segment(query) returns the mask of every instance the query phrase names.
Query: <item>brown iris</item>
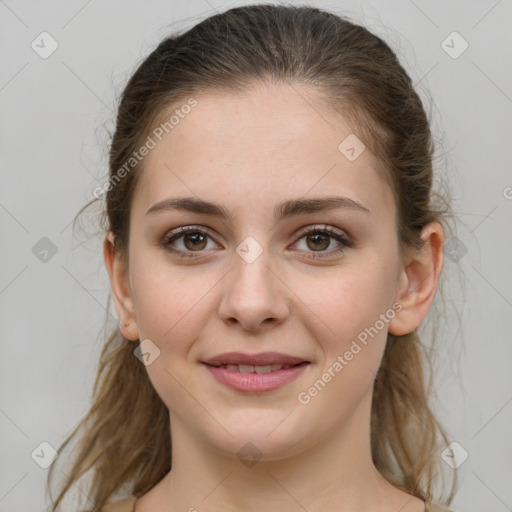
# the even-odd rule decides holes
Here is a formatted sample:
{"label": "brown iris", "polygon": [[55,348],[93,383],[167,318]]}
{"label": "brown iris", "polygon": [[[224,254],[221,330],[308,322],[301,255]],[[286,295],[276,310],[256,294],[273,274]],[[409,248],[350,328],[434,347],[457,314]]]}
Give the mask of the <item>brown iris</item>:
{"label": "brown iris", "polygon": [[309,241],[313,241],[314,244],[321,243],[323,237],[323,242],[321,247],[320,248],[317,244],[316,249],[321,249],[319,250],[326,249],[329,245],[330,241],[329,240],[330,237],[328,235],[317,232],[316,233],[310,234],[308,235],[306,239],[308,243],[308,247],[313,248],[309,246]]}
{"label": "brown iris", "polygon": [[[203,249],[206,245],[208,235],[202,233],[194,232],[195,233],[190,233],[183,235],[183,243],[187,249],[192,250],[199,250]],[[191,241],[193,245],[189,246],[187,242]],[[203,245],[200,244],[205,244]]]}

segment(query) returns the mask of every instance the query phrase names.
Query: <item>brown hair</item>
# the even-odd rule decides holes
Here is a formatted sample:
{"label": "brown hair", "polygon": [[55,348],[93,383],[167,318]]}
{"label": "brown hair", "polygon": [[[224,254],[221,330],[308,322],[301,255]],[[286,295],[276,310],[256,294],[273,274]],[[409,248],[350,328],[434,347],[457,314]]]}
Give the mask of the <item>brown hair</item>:
{"label": "brown hair", "polygon": [[[138,176],[144,166],[141,160],[119,180],[119,170],[142,145],[150,132],[172,109],[192,96],[213,88],[233,92],[240,91],[256,81],[309,85],[319,93],[319,97],[347,119],[357,135],[378,160],[381,172],[393,191],[397,207],[397,229],[401,250],[410,245],[421,248],[420,230],[431,221],[441,221],[446,229],[450,205],[432,190],[434,146],[426,113],[410,78],[388,45],[365,28],[344,18],[317,8],[267,5],[254,5],[235,8],[208,18],[182,34],[167,38],[143,61],[128,82],[120,100],[115,131],[110,146],[110,182],[106,190],[105,228],[114,234],[116,250],[127,258],[130,207]],[[92,481],[87,492],[96,512],[117,493],[145,494],[171,470],[171,442],[168,410],[152,386],[144,367],[134,355],[134,346],[115,328],[108,338],[102,352],[93,391],[93,403],[88,413],[60,447],[59,453],[84,429],[72,464],[53,507],[54,512],[66,494],[83,476],[92,470]],[[404,336],[388,335],[387,346],[375,381],[371,423],[371,444],[374,463],[383,476],[400,489],[427,501],[432,501],[435,480],[440,476],[440,449],[448,443],[445,433],[429,407],[432,373],[428,350],[414,331]],[[49,488],[55,471],[55,463],[48,474]],[[448,504],[452,500],[456,481],[454,477]],[[444,202],[444,209],[436,207],[436,201]]]}

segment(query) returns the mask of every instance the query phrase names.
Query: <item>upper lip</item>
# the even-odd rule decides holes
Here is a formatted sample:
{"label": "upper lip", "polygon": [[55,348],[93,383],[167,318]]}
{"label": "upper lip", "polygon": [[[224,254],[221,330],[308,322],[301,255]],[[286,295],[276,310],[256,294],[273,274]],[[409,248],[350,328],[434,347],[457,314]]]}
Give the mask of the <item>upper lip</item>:
{"label": "upper lip", "polygon": [[274,352],[265,352],[257,354],[249,354],[238,352],[231,352],[227,353],[223,353],[203,361],[206,364],[216,366],[227,364],[244,364],[256,366],[262,366],[276,364],[286,365],[287,364],[294,365],[310,361],[307,361],[303,358],[286,354]]}

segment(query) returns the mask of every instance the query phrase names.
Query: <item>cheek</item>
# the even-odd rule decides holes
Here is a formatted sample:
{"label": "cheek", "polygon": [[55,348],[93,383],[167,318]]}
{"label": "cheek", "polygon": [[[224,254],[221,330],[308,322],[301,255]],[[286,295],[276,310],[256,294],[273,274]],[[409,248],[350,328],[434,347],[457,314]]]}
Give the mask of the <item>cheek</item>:
{"label": "cheek", "polygon": [[[377,320],[391,308],[394,296],[393,276],[380,259],[373,257],[357,263],[342,266],[330,273],[312,275],[301,279],[293,288],[301,300],[297,302],[304,310],[303,319],[309,319],[311,331],[324,333],[324,339],[329,341],[328,345],[338,350],[360,334],[375,324]],[[382,331],[382,326],[379,322],[378,327]]]}
{"label": "cheek", "polygon": [[169,263],[156,263],[142,258],[132,267],[132,287],[136,317],[141,339],[149,338],[163,350],[182,351],[199,335],[204,323],[208,317],[211,309],[211,305],[208,299],[208,292],[214,287],[217,280],[209,273],[199,271],[197,266],[195,270],[189,268],[176,266],[172,267]]}
{"label": "cheek", "polygon": [[[213,313],[208,293],[212,288],[217,280],[210,275],[196,273],[176,267],[171,269],[170,265],[156,265],[149,262],[147,267],[142,261],[133,267],[132,287],[137,323],[141,340],[149,339],[158,347],[159,355],[146,369],[149,378],[154,388],[168,408],[177,415],[181,409],[181,404],[189,398],[188,393],[184,393],[184,387],[189,388],[188,383],[190,368],[186,362],[187,358],[193,363],[193,350],[195,341],[201,337],[206,323]],[[193,408],[197,406],[192,399],[186,406]],[[196,414],[201,415],[201,409]]]}
{"label": "cheek", "polygon": [[[335,428],[341,418],[348,417],[365,395],[371,391],[375,376],[380,366],[387,339],[387,332],[390,320],[394,317],[392,289],[392,281],[383,265],[374,260],[372,263],[346,273],[340,272],[336,279],[322,280],[320,284],[325,285],[313,293],[309,293],[304,309],[303,319],[308,322],[307,329],[314,334],[322,352],[321,367],[315,377],[302,391],[297,401],[308,410],[308,417],[313,418],[323,416],[325,420],[325,428]],[[335,404],[331,415],[325,416],[323,409],[326,403]],[[304,284],[302,290],[313,289],[311,281]]]}

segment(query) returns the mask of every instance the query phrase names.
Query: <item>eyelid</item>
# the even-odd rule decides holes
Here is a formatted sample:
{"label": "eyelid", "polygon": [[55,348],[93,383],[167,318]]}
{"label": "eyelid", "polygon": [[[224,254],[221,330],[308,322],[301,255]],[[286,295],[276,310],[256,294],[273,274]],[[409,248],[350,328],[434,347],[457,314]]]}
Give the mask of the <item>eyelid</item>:
{"label": "eyelid", "polygon": [[294,237],[301,237],[308,233],[312,231],[324,231],[341,236],[350,242],[351,238],[347,232],[341,229],[335,227],[328,224],[313,224],[304,227],[295,233]]}
{"label": "eyelid", "polygon": [[176,240],[189,233],[196,233],[198,232],[206,235],[216,243],[218,244],[216,237],[212,235],[212,231],[208,228],[201,225],[187,225],[169,231],[163,236],[162,240],[162,244],[169,252],[176,253],[184,253],[205,252],[203,251],[183,251],[176,249],[170,249],[168,245],[173,238]]}
{"label": "eyelid", "polygon": [[[292,245],[296,245],[305,236],[311,233],[320,232],[326,233],[328,237],[336,239],[342,246],[336,249],[328,251],[305,251],[310,255],[305,257],[311,259],[325,259],[342,253],[348,248],[353,247],[354,243],[351,237],[343,230],[327,224],[316,224],[303,227],[293,235],[295,239]],[[218,244],[210,229],[201,225],[187,225],[172,230],[165,234],[162,240],[162,245],[165,250],[180,257],[201,257],[200,255],[196,256],[193,254],[207,252],[203,250],[195,251],[186,251],[170,248],[169,245],[172,239],[177,240],[188,233],[201,233],[207,236]]]}
{"label": "eyelid", "polygon": [[292,245],[299,243],[301,239],[311,233],[326,233],[328,237],[335,239],[342,246],[328,251],[306,251],[306,253],[303,257],[307,259],[319,261],[337,257],[343,254],[346,250],[351,248],[355,245],[350,235],[349,235],[343,230],[327,224],[317,224],[315,225],[309,225],[302,228],[295,234],[296,241]]}

